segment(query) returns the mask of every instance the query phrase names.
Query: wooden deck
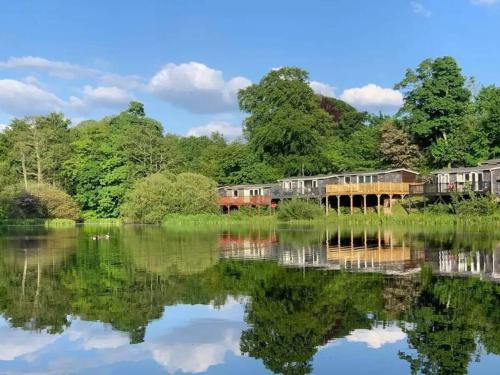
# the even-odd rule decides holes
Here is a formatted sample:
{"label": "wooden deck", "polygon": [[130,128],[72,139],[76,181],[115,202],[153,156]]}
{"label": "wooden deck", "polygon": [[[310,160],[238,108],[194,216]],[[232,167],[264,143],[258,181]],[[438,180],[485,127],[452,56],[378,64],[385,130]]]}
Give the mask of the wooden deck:
{"label": "wooden deck", "polygon": [[326,185],[326,195],[329,196],[352,195],[380,195],[384,194],[391,195],[409,195],[410,191],[410,183],[377,182],[375,183],[344,184],[332,184]]}
{"label": "wooden deck", "polygon": [[236,207],[243,206],[266,206],[266,205],[270,206],[272,202],[270,196],[246,196],[242,197],[219,197],[218,202],[218,206],[238,206]]}

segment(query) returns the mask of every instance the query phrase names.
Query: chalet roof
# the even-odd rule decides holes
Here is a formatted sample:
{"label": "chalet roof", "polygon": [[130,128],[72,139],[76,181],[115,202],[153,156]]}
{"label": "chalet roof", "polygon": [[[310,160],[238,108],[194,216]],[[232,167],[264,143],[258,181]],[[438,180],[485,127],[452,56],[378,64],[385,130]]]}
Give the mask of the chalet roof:
{"label": "chalet roof", "polygon": [[479,164],[480,166],[493,165],[500,165],[500,159],[490,159],[485,161],[484,161]]}
{"label": "chalet roof", "polygon": [[430,172],[433,174],[452,173],[460,173],[475,172],[488,171],[498,169],[500,169],[500,165],[493,164],[489,165],[481,165],[473,167],[466,167],[448,168]]}
{"label": "chalet roof", "polygon": [[271,183],[267,183],[265,184],[247,184],[231,185],[219,186],[218,189],[243,189],[262,188],[267,188],[272,187],[273,184]]}
{"label": "chalet roof", "polygon": [[390,173],[393,172],[403,171],[408,172],[414,174],[419,174],[418,172],[404,168],[398,168],[394,169],[382,170],[362,171],[348,172],[343,173],[331,174],[316,175],[310,176],[299,176],[289,177],[278,180],[279,181],[291,181],[295,180],[316,179],[325,179],[337,177],[341,177],[355,175],[372,175],[377,174],[377,175]]}

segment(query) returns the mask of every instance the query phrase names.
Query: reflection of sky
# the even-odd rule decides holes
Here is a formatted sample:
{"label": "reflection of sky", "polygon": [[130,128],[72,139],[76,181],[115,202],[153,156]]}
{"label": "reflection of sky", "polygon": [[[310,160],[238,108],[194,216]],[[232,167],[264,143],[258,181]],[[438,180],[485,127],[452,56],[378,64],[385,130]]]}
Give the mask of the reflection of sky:
{"label": "reflection of sky", "polygon": [[[9,327],[5,319],[0,319],[0,373],[66,373],[70,372],[91,373],[97,370],[106,372],[133,373],[140,371],[147,373],[163,372],[174,373],[199,373],[213,370],[220,373],[220,366],[226,362],[234,366],[242,364],[234,358],[241,356],[239,346],[241,331],[247,327],[243,322],[243,305],[236,300],[230,298],[225,305],[218,308],[201,305],[181,305],[167,307],[162,318],[148,326],[144,344],[130,345],[128,334],[111,329],[109,325],[98,322],[90,322],[77,319],[61,335],[51,335],[45,332],[35,333]],[[257,362],[250,367],[254,371],[263,372],[262,365]],[[255,361],[249,358],[241,358],[244,362]]]}
{"label": "reflection of sky", "polygon": [[[18,374],[31,373],[56,374],[78,373],[83,374],[108,373],[130,374],[183,373],[236,374],[240,375],[268,373],[260,361],[240,354],[240,338],[242,330],[248,328],[243,321],[244,314],[242,301],[229,299],[227,303],[219,308],[202,305],[180,305],[167,307],[161,319],[153,322],[148,326],[144,343],[130,346],[128,334],[113,329],[106,324],[75,319],[61,335],[51,335],[45,332],[35,333],[9,327],[9,323],[0,317],[0,373]],[[398,358],[398,351],[413,352],[408,350],[405,333],[395,325],[375,326],[371,329],[355,329],[346,337],[337,339],[319,349],[313,360],[314,373],[322,374],[339,373],[380,373],[397,374],[410,372],[408,363]],[[488,373],[498,362],[490,356],[483,355],[480,363],[471,363],[470,370],[475,373]]]}

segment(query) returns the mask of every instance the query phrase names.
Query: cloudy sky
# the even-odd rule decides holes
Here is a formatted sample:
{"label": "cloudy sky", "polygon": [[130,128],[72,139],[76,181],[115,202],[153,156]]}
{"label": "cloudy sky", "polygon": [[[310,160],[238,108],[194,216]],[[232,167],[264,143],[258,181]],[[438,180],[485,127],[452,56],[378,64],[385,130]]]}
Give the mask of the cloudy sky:
{"label": "cloudy sky", "polygon": [[499,84],[500,49],[496,48],[500,31],[500,0],[341,0],[333,1],[319,0],[301,1],[289,0],[238,2],[231,0],[153,0],[142,2],[123,0],[72,2],[62,0],[34,1],[19,0],[15,1],[0,0],[0,129],[15,116],[62,111],[76,123],[84,119],[94,119],[123,110],[131,99],[143,101],[149,116],[159,119],[167,132],[194,135],[210,134],[218,129],[231,138],[239,136],[244,115],[237,110],[236,91],[258,80],[272,68],[283,66],[301,66],[310,72],[311,86],[316,92],[338,97],[363,110],[393,112],[401,103],[401,94],[391,89],[402,77],[406,68],[416,66],[423,58],[450,55],[456,57],[467,75],[474,75],[479,84]]}

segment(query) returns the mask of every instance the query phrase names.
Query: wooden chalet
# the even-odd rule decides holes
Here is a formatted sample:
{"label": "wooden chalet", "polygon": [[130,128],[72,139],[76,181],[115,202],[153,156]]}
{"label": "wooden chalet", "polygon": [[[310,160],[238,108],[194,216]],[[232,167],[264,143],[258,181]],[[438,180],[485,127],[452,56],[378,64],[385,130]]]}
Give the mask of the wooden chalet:
{"label": "wooden chalet", "polygon": [[500,159],[493,159],[485,161],[474,167],[465,167],[444,169],[432,172],[431,181],[424,184],[417,184],[411,187],[411,193],[416,195],[439,196],[449,196],[454,193],[467,194],[472,191],[478,194],[482,194],[491,193],[500,196]]}
{"label": "wooden chalet", "polygon": [[271,192],[272,184],[255,184],[251,185],[237,185],[218,187],[218,204],[225,213],[243,206],[252,207],[268,206],[271,207],[273,206],[271,199]]}

